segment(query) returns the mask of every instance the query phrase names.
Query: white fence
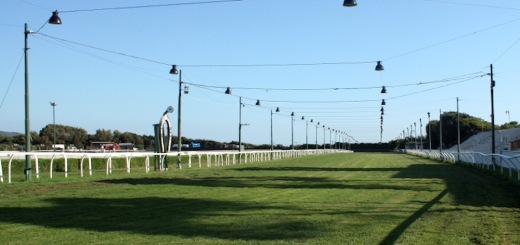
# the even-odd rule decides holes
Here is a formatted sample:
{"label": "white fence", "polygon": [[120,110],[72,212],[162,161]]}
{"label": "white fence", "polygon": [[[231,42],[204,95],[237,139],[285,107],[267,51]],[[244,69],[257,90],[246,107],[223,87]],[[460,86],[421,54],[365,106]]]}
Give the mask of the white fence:
{"label": "white fence", "polygon": [[448,151],[443,151],[441,154],[439,151],[415,150],[405,150],[404,149],[405,153],[449,162],[460,162],[470,164],[479,167],[489,169],[493,169],[494,172],[498,167],[502,173],[505,171],[509,171],[509,177],[513,179],[513,170],[515,170],[517,174],[517,179],[520,180],[520,155],[516,155],[508,156],[500,154],[485,154],[477,152],[460,152],[460,153]]}
{"label": "white fence", "polygon": [[[80,176],[83,177],[85,173],[84,169],[86,163],[89,176],[93,175],[92,159],[105,159],[105,175],[111,175],[113,168],[112,159],[117,158],[124,158],[126,165],[126,172],[131,174],[132,166],[132,158],[144,159],[145,170],[147,174],[150,170],[150,161],[154,161],[156,157],[162,158],[169,157],[176,157],[181,156],[183,160],[187,157],[188,161],[187,164],[190,169],[194,164],[201,168],[203,167],[202,158],[206,157],[205,167],[233,165],[240,163],[246,163],[261,162],[289,158],[293,158],[311,155],[335,153],[352,153],[352,151],[346,150],[340,150],[327,149],[323,150],[274,150],[244,151],[240,152],[236,151],[193,151],[163,153],[143,152],[106,152],[100,153],[78,152],[0,152],[0,183],[4,183],[4,177],[2,163],[7,162],[7,181],[11,184],[13,160],[23,160],[28,154],[33,159],[34,165],[30,167],[35,170],[35,174],[36,178],[40,178],[40,160],[45,159],[50,159],[49,174],[50,178],[53,178],[53,168],[54,160],[59,159],[63,159],[64,163],[64,174],[67,178],[69,173],[68,163],[69,159],[79,159],[80,163]],[[182,164],[178,167],[183,168]]]}

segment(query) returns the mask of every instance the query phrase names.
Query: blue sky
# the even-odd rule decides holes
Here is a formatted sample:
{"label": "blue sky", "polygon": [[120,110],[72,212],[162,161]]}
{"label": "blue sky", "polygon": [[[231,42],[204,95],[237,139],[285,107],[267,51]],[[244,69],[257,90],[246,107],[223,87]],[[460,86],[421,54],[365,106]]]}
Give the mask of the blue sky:
{"label": "blue sky", "polygon": [[[234,2],[116,10],[74,12],[78,10],[161,4],[200,2],[191,0],[177,1],[142,0],[110,1],[63,1],[5,0],[0,2],[2,43],[0,47],[0,98],[4,100],[0,110],[0,131],[24,132],[23,24],[27,23],[32,31],[36,31],[45,23],[56,8],[60,13],[63,25],[46,25],[37,33],[29,35],[30,106],[32,131],[38,131],[52,121],[52,108],[48,102],[56,100],[56,123],[83,128],[92,134],[98,129],[128,131],[140,134],[153,135],[153,124],[157,123],[168,105],[176,109],[170,116],[176,128],[177,114],[178,76],[168,74],[172,64],[177,64],[182,71],[182,79],[189,87],[190,93],[182,96],[182,136],[229,142],[238,139],[239,97],[243,99],[242,122],[247,123],[242,132],[242,141],[258,144],[270,144],[271,111],[279,107],[281,111],[273,115],[274,144],[291,145],[291,112],[295,112],[294,133],[295,144],[306,143],[306,121],[310,121],[307,135],[310,144],[316,141],[316,122],[320,122],[318,142],[323,142],[323,126],[347,133],[359,142],[380,142],[380,100],[385,99],[382,141],[386,142],[395,138],[416,122],[418,135],[427,123],[427,111],[437,120],[441,111],[455,111],[458,96],[460,111],[490,121],[490,86],[489,65],[493,63],[495,75],[495,120],[498,125],[517,119],[520,66],[517,58],[519,53],[520,2],[515,0],[484,1],[480,0],[358,0],[358,7],[342,8],[342,1],[248,0]],[[381,72],[373,71],[377,60],[382,60],[385,70]],[[223,94],[227,86],[232,89],[233,95]],[[380,94],[382,85],[387,88],[388,94]],[[260,100],[261,106],[255,106],[256,100]],[[326,130],[326,142],[331,133]],[[424,126],[420,131],[419,118]]]}

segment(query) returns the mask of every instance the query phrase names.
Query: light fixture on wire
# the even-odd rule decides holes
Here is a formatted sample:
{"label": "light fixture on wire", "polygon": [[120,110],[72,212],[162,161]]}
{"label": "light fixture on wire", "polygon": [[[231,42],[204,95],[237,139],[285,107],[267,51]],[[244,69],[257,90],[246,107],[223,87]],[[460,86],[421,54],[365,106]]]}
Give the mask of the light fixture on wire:
{"label": "light fixture on wire", "polygon": [[383,71],[384,69],[383,65],[380,63],[383,61],[377,61],[377,64],[375,68],[375,71]]}
{"label": "light fixture on wire", "polygon": [[232,92],[230,88],[231,87],[227,87],[226,92],[225,90],[225,94],[231,94]]}
{"label": "light fixture on wire", "polygon": [[382,86],[381,94],[382,93],[384,93],[382,94],[387,93],[386,87],[384,86]]}
{"label": "light fixture on wire", "polygon": [[59,11],[55,10],[50,18],[49,17],[48,23],[53,24],[62,24],[62,22],[59,16],[58,17],[58,12]]}
{"label": "light fixture on wire", "polygon": [[257,100],[256,105],[256,106],[260,106],[261,104],[260,105],[260,100]]}
{"label": "light fixture on wire", "polygon": [[280,110],[278,106],[276,109],[276,112],[280,112]]}
{"label": "light fixture on wire", "polygon": [[352,7],[357,6],[357,4],[356,0],[344,0],[343,5],[345,7]]}
{"label": "light fixture on wire", "polygon": [[172,67],[170,71],[170,74],[178,74],[177,66],[176,65],[172,65]]}
{"label": "light fixture on wire", "polygon": [[386,103],[384,99],[382,99],[381,105],[386,105]]}

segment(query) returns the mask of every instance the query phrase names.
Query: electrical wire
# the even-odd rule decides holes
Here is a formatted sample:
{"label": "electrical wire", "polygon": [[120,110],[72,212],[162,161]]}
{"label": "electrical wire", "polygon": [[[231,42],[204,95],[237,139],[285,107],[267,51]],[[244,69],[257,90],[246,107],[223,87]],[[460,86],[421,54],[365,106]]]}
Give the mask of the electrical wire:
{"label": "electrical wire", "polygon": [[19,61],[16,68],[14,73],[4,95],[0,104],[0,111],[4,103],[8,93],[10,89],[15,77],[17,73],[21,63],[23,59],[23,56],[22,56]]}
{"label": "electrical wire", "polygon": [[497,62],[496,61],[503,57],[506,53],[507,53],[515,46],[517,45],[520,40],[520,38],[519,38],[510,46],[502,53],[494,60],[492,61],[494,62],[490,62],[493,64]]}
{"label": "electrical wire", "polygon": [[443,3],[457,5],[463,5],[476,7],[491,8],[499,9],[512,10],[516,10],[516,11],[520,10],[520,8],[507,7],[501,6],[487,5],[470,3],[454,2],[445,1],[441,0],[425,0],[423,1],[434,2]]}
{"label": "electrical wire", "polygon": [[[314,91],[347,90],[358,90],[379,89],[382,87],[378,86],[373,86],[371,87],[345,87],[323,88],[272,88],[250,87],[229,87],[231,90],[251,90],[274,91]],[[475,72],[458,76],[431,81],[426,82],[410,83],[406,84],[385,86],[385,87],[390,88],[425,85],[429,84],[442,83],[450,82],[456,80],[481,77],[485,73],[481,72]],[[190,83],[186,82],[186,84],[201,87],[214,88],[223,90],[229,88],[223,86],[216,86],[208,85],[197,83]]]}
{"label": "electrical wire", "polygon": [[64,11],[60,11],[60,13],[64,13],[85,12],[101,11],[114,10],[122,10],[133,9],[148,8],[167,7],[178,6],[191,5],[212,4],[223,3],[238,2],[245,1],[243,0],[216,0],[214,1],[210,1],[188,2],[179,3],[163,4],[145,5],[135,6],[113,7],[102,8],[88,9],[68,10]]}
{"label": "electrical wire", "polygon": [[37,33],[40,35],[53,39],[60,41],[69,43],[85,47],[96,50],[114,54],[123,56],[131,58],[149,62],[158,64],[162,65],[166,65],[170,66],[172,64],[169,64],[162,62],[137,56],[131,55],[125,53],[119,52],[97,47],[68,40],[65,39],[52,36],[42,33]]}
{"label": "electrical wire", "polygon": [[383,61],[387,61],[391,60],[415,53],[421,51],[438,46],[443,44],[461,39],[470,36],[483,32],[499,27],[505,25],[515,22],[520,21],[520,17],[512,20],[498,24],[485,28],[465,34],[443,41],[439,42],[417,49],[402,53],[402,54],[397,55],[381,60]]}

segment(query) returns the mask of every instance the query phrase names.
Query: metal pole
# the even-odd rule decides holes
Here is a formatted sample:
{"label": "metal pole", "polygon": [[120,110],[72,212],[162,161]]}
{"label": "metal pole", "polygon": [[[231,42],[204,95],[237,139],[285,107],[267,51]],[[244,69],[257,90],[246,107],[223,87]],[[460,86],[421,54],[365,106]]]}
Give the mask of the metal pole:
{"label": "metal pole", "polygon": [[326,141],[326,136],[325,131],[326,129],[324,124],[323,127],[323,132],[324,130],[323,137],[323,143],[324,141],[323,146],[324,151],[326,148],[326,143],[325,145]]}
{"label": "metal pole", "polygon": [[423,146],[423,141],[422,126],[422,120],[421,118],[419,119],[420,123],[420,150],[422,151],[424,147]]}
{"label": "metal pole", "polygon": [[316,150],[318,150],[318,129],[319,121],[316,126]]}
{"label": "metal pole", "polygon": [[56,148],[55,150],[56,144],[56,132],[55,115],[55,106],[58,104],[55,102],[51,102],[51,106],[53,107],[53,149],[55,152]]}
{"label": "metal pole", "polygon": [[306,121],[306,147],[307,151],[309,147],[308,144],[308,121]]}
{"label": "metal pole", "polygon": [[494,90],[495,82],[493,78],[493,66],[491,63],[490,67],[490,71],[491,83],[490,87],[491,97],[491,118],[492,144],[492,154],[495,154],[495,127],[494,108]]}
{"label": "metal pole", "polygon": [[181,158],[182,144],[181,121],[182,123],[181,117],[182,103],[181,105],[182,85],[182,70],[179,70],[179,84],[178,103],[178,147],[177,145],[178,150],[177,163],[177,168],[181,169]]}
{"label": "metal pole", "polygon": [[[25,149],[27,153],[31,152],[31,147],[30,126],[30,121],[29,98],[29,79],[28,56],[28,35],[30,34],[30,30],[28,28],[27,23],[24,24],[25,28],[24,33],[25,39],[24,48],[25,70]],[[28,153],[25,157],[25,180],[30,182],[31,178],[31,171],[32,173],[31,164],[31,157]]]}
{"label": "metal pole", "polygon": [[[241,119],[241,110],[242,106],[241,97],[239,97],[239,152],[241,152],[241,130],[242,126]],[[240,157],[239,157],[240,159],[242,158]]]}
{"label": "metal pole", "polygon": [[430,112],[426,113],[428,114],[428,129],[429,133],[428,131],[429,141],[429,150],[431,153],[431,129],[430,116]]}
{"label": "metal pole", "polygon": [[332,149],[332,140],[331,135],[332,131],[329,127],[329,148]]}
{"label": "metal pole", "polygon": [[440,115],[439,126],[440,130],[439,131],[440,133],[439,135],[440,139],[439,137],[440,143],[440,153],[442,153],[442,112],[440,108],[439,112],[440,110]]}
{"label": "metal pole", "polygon": [[416,122],[414,122],[414,127],[415,141],[415,145],[416,151],[418,149],[417,138],[416,126]]}
{"label": "metal pole", "polygon": [[271,151],[273,151],[273,112],[271,109]]}
{"label": "metal pole", "polygon": [[294,150],[294,113],[292,113],[291,116],[291,149]]}
{"label": "metal pole", "polygon": [[458,97],[456,98],[457,104],[457,154],[458,152],[457,157],[458,161],[460,162],[460,123],[459,106],[459,99]]}

